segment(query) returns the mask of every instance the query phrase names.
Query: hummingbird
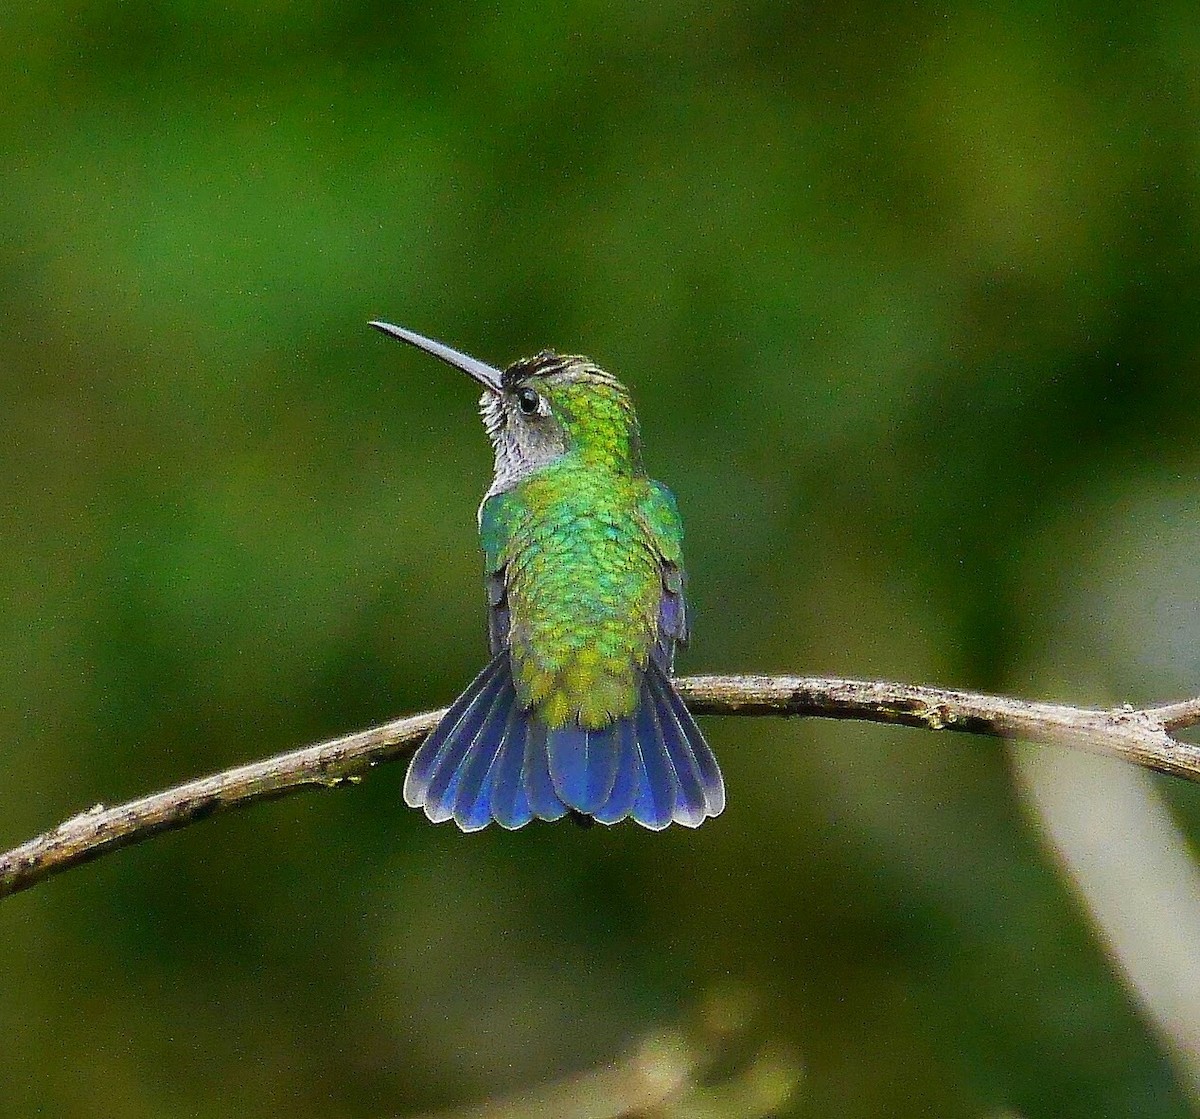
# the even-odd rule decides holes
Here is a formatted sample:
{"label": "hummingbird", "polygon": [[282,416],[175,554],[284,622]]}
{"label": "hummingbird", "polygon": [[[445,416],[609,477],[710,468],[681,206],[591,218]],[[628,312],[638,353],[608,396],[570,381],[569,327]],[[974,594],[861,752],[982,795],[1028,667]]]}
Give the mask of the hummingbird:
{"label": "hummingbird", "polygon": [[724,810],[726,790],[714,755],[671,680],[674,651],[688,640],[681,520],[672,492],[643,472],[638,421],[627,388],[588,358],[545,351],[517,361],[502,370],[404,328],[374,320],[370,325],[447,363],[481,385],[480,412],[494,451],[494,476],[478,510],[491,660],[453,704],[411,759],[404,784],[404,800],[436,823],[452,820],[466,833],[494,822],[511,830],[537,819],[614,824],[626,818],[655,831],[675,822],[693,828]]}

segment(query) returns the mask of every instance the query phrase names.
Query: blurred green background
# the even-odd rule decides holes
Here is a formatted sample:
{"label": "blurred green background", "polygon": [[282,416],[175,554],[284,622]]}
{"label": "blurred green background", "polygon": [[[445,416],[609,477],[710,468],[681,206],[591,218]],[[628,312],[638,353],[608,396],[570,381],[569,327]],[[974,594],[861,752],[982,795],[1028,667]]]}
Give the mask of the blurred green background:
{"label": "blurred green background", "polygon": [[[36,2],[0,5],[0,626],[0,846],[9,847],[76,811],[452,699],[486,656],[474,512],[491,467],[471,385],[365,327],[387,317],[499,364],[547,346],[588,353],[634,388],[651,473],[673,486],[685,518],[695,636],[681,672],[754,670],[877,676],[1097,704],[1179,699],[1200,690],[1200,239],[1200,27],[1194,4],[594,3],[427,6],[366,0],[255,4],[234,0]],[[377,1117],[469,1102],[605,1063],[730,980],[754,993],[764,1040],[798,1053],[805,1073],[785,1113],[826,1116],[1183,1116],[1194,1110],[1184,1043],[1155,1026],[1047,845],[1007,747],[988,741],[842,724],[713,718],[704,723],[728,778],[729,810],[698,831],[543,827],[465,837],[402,807],[398,765],[351,789],[300,795],[162,837],[0,902],[0,1115]],[[1159,781],[1183,850],[1200,832],[1200,789]],[[1152,909],[1139,915],[1149,941],[1179,918]],[[1101,832],[1098,857],[1130,837]]]}

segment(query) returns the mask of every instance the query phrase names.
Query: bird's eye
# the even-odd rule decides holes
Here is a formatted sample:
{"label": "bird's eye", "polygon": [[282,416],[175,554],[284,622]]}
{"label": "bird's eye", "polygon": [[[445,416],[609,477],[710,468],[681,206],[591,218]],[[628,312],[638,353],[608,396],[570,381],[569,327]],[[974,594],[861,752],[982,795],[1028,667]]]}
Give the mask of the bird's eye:
{"label": "bird's eye", "polygon": [[515,393],[518,409],[524,416],[533,416],[540,410],[541,398],[537,391],[527,386],[523,386]]}

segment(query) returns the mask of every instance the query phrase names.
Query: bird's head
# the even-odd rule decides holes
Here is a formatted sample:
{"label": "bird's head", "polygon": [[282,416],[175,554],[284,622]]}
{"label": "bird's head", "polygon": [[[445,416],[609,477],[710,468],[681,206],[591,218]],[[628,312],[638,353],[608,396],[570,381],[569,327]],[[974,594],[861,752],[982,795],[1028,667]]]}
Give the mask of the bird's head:
{"label": "bird's head", "polygon": [[495,493],[512,487],[524,478],[569,454],[591,467],[626,473],[641,473],[639,427],[628,391],[620,382],[583,356],[566,356],[548,351],[516,361],[502,371],[408,330],[379,322],[372,323],[377,329],[417,347],[468,374],[485,388],[480,401],[481,416],[495,451]]}

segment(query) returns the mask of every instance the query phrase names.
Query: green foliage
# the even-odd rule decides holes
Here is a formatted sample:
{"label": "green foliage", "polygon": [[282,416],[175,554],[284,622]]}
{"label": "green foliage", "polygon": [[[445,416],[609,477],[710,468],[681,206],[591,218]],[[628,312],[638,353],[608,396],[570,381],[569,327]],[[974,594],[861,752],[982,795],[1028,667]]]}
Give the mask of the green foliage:
{"label": "green foliage", "polygon": [[[545,347],[588,353],[633,389],[651,473],[676,491],[685,523],[694,639],[680,670],[785,670],[903,678],[1099,703],[1181,698],[1200,678],[1196,590],[1200,317],[1196,130],[1200,27],[1190,6],[968,5],[400,4],[48,1],[0,9],[0,324],[2,637],[0,843],[13,844],[78,809],[453,698],[486,656],[474,511],[490,468],[470,386],[365,328],[382,315],[500,364]],[[0,1114],[374,1117],[484,1096],[606,1060],[731,974],[752,984],[779,1039],[806,1063],[797,1115],[1179,1116],[1188,1110],[1167,1058],[1030,825],[999,745],[879,729],[714,719],[705,725],[726,772],[730,809],[696,833],[557,827],[463,837],[402,808],[398,767],[353,788],[282,801],[103,860],[0,905]],[[1194,829],[1200,809],[1190,788],[1175,797]]]}

